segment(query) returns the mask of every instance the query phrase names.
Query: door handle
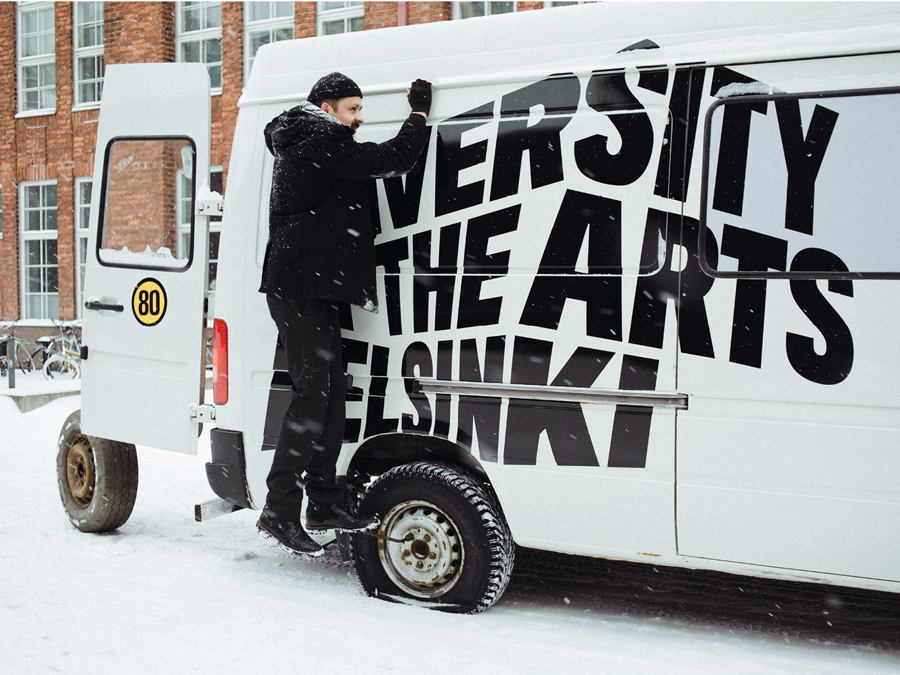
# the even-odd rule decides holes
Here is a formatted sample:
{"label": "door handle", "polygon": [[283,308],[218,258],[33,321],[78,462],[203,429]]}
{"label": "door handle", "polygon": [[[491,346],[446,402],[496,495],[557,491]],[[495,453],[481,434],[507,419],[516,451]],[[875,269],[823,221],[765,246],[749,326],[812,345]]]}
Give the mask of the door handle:
{"label": "door handle", "polygon": [[96,310],[100,311],[105,310],[117,312],[121,312],[124,311],[124,306],[119,304],[108,304],[97,301],[85,301],[85,308],[91,310]]}

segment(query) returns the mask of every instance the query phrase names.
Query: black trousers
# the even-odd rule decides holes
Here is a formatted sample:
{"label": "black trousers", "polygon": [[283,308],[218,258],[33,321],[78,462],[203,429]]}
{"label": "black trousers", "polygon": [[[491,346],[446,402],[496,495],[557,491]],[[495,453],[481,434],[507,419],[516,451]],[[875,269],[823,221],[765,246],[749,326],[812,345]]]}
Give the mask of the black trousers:
{"label": "black trousers", "polygon": [[341,500],[341,488],[336,483],[336,462],[341,449],[345,418],[346,377],[343,366],[339,307],[335,302],[324,300],[283,298],[267,294],[269,311],[277,326],[281,342],[286,352],[288,372],[292,382],[292,398],[284,416],[272,466],[267,479],[267,508],[277,517],[295,521],[300,519],[304,486],[310,500],[319,503],[335,503]]}

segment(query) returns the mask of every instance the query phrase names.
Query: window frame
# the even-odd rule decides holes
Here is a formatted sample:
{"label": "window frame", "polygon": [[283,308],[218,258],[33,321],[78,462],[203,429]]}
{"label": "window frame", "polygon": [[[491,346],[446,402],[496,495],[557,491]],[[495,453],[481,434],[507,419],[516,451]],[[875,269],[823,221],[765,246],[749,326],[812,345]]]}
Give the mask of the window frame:
{"label": "window frame", "polygon": [[[38,210],[43,212],[43,188],[50,186],[58,189],[57,180],[39,180],[37,181],[23,181],[19,183],[19,248],[20,308],[20,315],[23,319],[51,321],[59,319],[59,279],[58,214],[59,210],[58,191],[55,207],[54,205],[56,227],[52,229],[26,230],[26,211],[32,210],[26,208],[26,200],[25,195],[28,188],[37,187],[41,188],[41,205]],[[27,264],[26,248],[28,242],[36,241],[43,242],[53,240],[57,246],[56,270],[57,288],[55,292],[51,292],[45,289],[43,275],[41,281],[41,290],[35,293],[29,292],[27,288],[28,277],[27,272],[32,266]],[[28,298],[36,295],[40,298],[40,316],[30,316]],[[56,299],[56,317],[44,315],[49,313],[48,301],[53,295]],[[37,266],[41,270],[51,267],[43,260],[43,245],[42,247],[42,259]]]}
{"label": "window frame", "polygon": [[[93,109],[99,107],[102,97],[105,57],[104,48],[105,44],[104,27],[104,2],[96,0],[81,0],[73,4],[73,73],[74,101],[73,110]],[[85,24],[80,23],[78,19],[79,8],[91,4],[99,7],[100,21],[99,19],[100,35],[100,43],[86,47],[79,47],[80,28]],[[99,90],[96,101],[81,101],[81,86],[83,82],[80,77],[79,60],[87,58],[96,58],[100,57],[99,70],[100,75],[91,81],[96,84]]]}
{"label": "window frame", "polygon": [[708,217],[711,183],[711,150],[712,118],[717,109],[729,104],[750,104],[758,102],[776,102],[780,100],[808,100],[886,95],[887,94],[900,95],[900,87],[883,87],[868,89],[853,89],[792,93],[750,94],[719,98],[710,104],[703,118],[703,142],[701,154],[701,191],[699,215],[699,242],[698,257],[699,266],[703,273],[714,279],[744,279],[767,280],[771,279],[800,280],[850,280],[871,279],[894,280],[900,279],[900,272],[856,272],[852,270],[846,271],[758,271],[718,270],[710,266],[706,254],[706,243],[708,227]]}
{"label": "window frame", "polygon": [[[219,86],[213,86],[211,77],[211,95],[221,95],[223,90],[222,76],[223,71],[222,35],[221,16],[222,2],[218,0],[188,0],[193,4],[203,8],[213,5],[219,5],[219,26],[210,28],[202,28],[194,30],[185,31],[183,24],[186,1],[176,1],[176,13],[175,60],[180,63],[185,62],[182,57],[182,49],[184,44],[194,42],[200,42],[201,60],[196,62],[203,63],[209,72],[210,63],[219,68]],[[204,46],[207,40],[218,39],[219,47],[219,61],[207,63],[203,58]]]}
{"label": "window frame", "polygon": [[[17,100],[17,117],[33,116],[55,114],[57,101],[56,88],[55,14],[55,3],[42,1],[18,2],[16,8],[16,44]],[[24,21],[23,17],[26,12],[39,12],[50,9],[53,40],[53,51],[31,56],[23,56],[24,43],[23,38]],[[51,89],[50,85],[40,85],[35,89],[38,93],[38,108],[25,108],[26,92],[35,90],[25,88],[26,77],[24,72],[28,68],[37,67],[39,80],[44,67],[49,65],[53,74],[52,93],[52,105],[47,106],[42,93]],[[47,33],[38,31],[37,36]]]}
{"label": "window frame", "polygon": [[[453,15],[452,16],[453,20],[459,20],[475,18],[481,18],[489,16],[497,16],[507,14],[515,14],[518,10],[518,3],[514,0],[511,1],[512,7],[511,11],[494,13],[489,11],[491,3],[490,0],[477,0],[472,2],[466,1],[457,1],[452,2]],[[485,5],[486,13],[480,16],[462,17],[462,4],[480,4]]]}
{"label": "window frame", "polygon": [[[291,35],[290,39],[294,39],[295,33],[294,25],[295,13],[294,2],[290,3],[292,8],[290,17],[277,16],[255,21],[249,20],[250,13],[249,9],[251,5],[259,5],[264,3],[258,1],[246,0],[244,4],[244,83],[248,82],[255,57],[255,53],[251,55],[251,34],[265,31],[269,32],[270,40],[267,45],[281,40],[272,40],[274,31],[285,28],[290,28]],[[277,0],[266,0],[270,7],[278,4]]]}
{"label": "window frame", "polygon": [[[207,275],[206,279],[208,303],[208,325],[212,326],[214,315],[215,289],[211,289],[209,285],[210,279],[209,275],[211,266],[219,261],[217,245],[215,258],[210,256],[207,260]],[[179,217],[176,235],[177,248],[176,252],[178,256],[182,256],[182,237],[190,237],[192,233],[192,223],[183,223]],[[178,204],[177,213],[182,215],[183,200],[185,200],[183,183],[184,175],[183,169],[177,169],[176,174],[176,203]],[[222,216],[210,216],[208,234],[218,233],[221,237],[222,225]],[[210,189],[212,189],[212,174],[220,174],[220,186],[224,177],[224,166],[212,166],[210,170]],[[220,195],[224,198],[224,189]]]}
{"label": "window frame", "polygon": [[[83,287],[89,241],[89,227],[91,203],[90,197],[93,190],[93,176],[77,177],[74,182],[74,211],[75,257],[76,317],[82,318],[84,288]],[[91,194],[86,202],[81,201],[82,188],[85,184],[90,185]]]}
{"label": "window frame", "polygon": [[[321,37],[323,36],[340,34],[352,32],[360,32],[364,27],[359,31],[347,30],[348,21],[357,18],[364,19],[365,7],[363,2],[358,2],[358,4],[347,4],[347,0],[345,0],[345,6],[340,8],[330,9],[325,9],[326,2],[316,2],[316,35]],[[326,34],[323,30],[324,23],[341,20],[344,22],[345,30],[340,33],[330,33]]]}
{"label": "window frame", "polygon": [[[112,150],[117,142],[126,141],[161,141],[176,140],[186,142],[192,149],[193,154],[192,169],[192,190],[190,211],[192,220],[191,227],[195,227],[196,219],[195,213],[196,205],[196,169],[197,147],[194,139],[188,136],[118,136],[110,138],[104,151],[104,159],[100,190],[96,238],[94,250],[98,263],[102,266],[107,267],[129,269],[143,269],[157,272],[161,271],[181,273],[187,271],[194,263],[194,248],[191,247],[190,255],[185,265],[181,267],[174,267],[154,265],[142,265],[104,260],[101,254],[106,225],[106,205],[108,186],[108,179]],[[180,206],[179,197],[181,188],[181,180],[176,180],[176,205]],[[176,221],[176,255],[178,251],[178,225]],[[178,168],[176,175],[182,170]]]}

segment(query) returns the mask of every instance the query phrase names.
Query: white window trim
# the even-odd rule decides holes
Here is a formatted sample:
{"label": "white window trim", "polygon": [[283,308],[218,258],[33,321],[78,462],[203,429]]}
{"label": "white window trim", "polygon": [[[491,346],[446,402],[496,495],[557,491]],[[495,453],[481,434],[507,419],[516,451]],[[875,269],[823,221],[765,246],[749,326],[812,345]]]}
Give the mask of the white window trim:
{"label": "white window trim", "polygon": [[243,59],[244,71],[244,84],[248,82],[252,65],[252,61],[255,57],[251,56],[250,49],[250,41],[249,37],[250,33],[259,30],[272,30],[280,28],[290,27],[293,35],[295,17],[294,13],[289,17],[278,17],[264,20],[252,21],[248,21],[249,11],[248,5],[250,5],[252,0],[245,1],[244,16],[244,55]]}
{"label": "white window trim", "polygon": [[[462,19],[461,14],[460,1],[454,1],[452,4],[452,8],[453,12],[452,16],[453,20],[458,20]],[[515,14],[518,10],[517,2],[513,1],[513,8],[511,12],[503,14]],[[484,16],[496,16],[498,15],[492,14],[487,14]],[[484,18],[482,17],[468,17],[471,18]],[[486,5],[489,5],[489,2],[485,2]]]}
{"label": "white window trim", "polygon": [[[79,25],[77,21],[77,7],[73,3],[73,92],[73,96],[75,103],[72,108],[73,111],[96,109],[100,107],[100,100],[92,102],[78,102],[80,87],[80,80],[78,74],[78,64],[79,58],[103,56],[105,65],[105,34],[104,41],[99,45],[82,48],[78,48],[78,37]],[[103,3],[100,1],[101,13],[104,9]],[[101,84],[104,78],[102,74],[100,78]],[[101,19],[101,26],[103,22]]]}
{"label": "white window trim", "polygon": [[[84,299],[81,283],[81,273],[86,264],[86,259],[82,259],[81,246],[81,240],[88,240],[89,224],[89,214],[87,223],[82,221],[82,204],[79,200],[81,192],[81,186],[85,183],[93,183],[93,176],[75,178],[74,184],[74,210],[75,252],[75,278],[76,300],[76,316],[81,319]],[[88,203],[88,215],[90,211],[90,203]],[[90,251],[86,250],[84,254],[88,255]]]}
{"label": "white window trim", "polygon": [[[176,228],[176,258],[186,258],[186,252],[182,250],[182,244],[183,236],[191,233],[191,223],[182,222],[181,217],[183,210],[182,200],[186,198],[183,189],[184,170],[179,168],[176,172],[176,198],[178,222]],[[215,299],[215,289],[208,289],[209,306],[210,310],[208,317],[208,326],[212,326],[213,318],[213,310]],[[210,218],[209,225],[209,233],[222,232],[222,220],[214,221]],[[209,174],[224,172],[223,166],[212,166]],[[209,260],[207,260],[207,285],[209,282]],[[217,254],[216,263],[220,260]]]}
{"label": "white window trim", "polygon": [[338,20],[344,20],[354,18],[364,18],[365,8],[363,3],[342,8],[327,10],[323,10],[325,2],[317,2],[316,15],[317,27],[316,25],[317,36],[324,36],[323,29],[323,23]]}
{"label": "white window trim", "polygon": [[[24,82],[23,69],[28,66],[38,66],[52,63],[55,69],[56,58],[54,33],[54,53],[28,57],[21,57],[21,19],[23,10],[31,10],[49,7],[53,10],[55,27],[55,2],[34,1],[36,2],[18,2],[16,9],[16,41],[15,46],[17,82],[17,111],[16,118],[55,114],[56,109],[55,103],[52,108],[44,108],[28,110],[23,110],[24,99],[23,90]],[[56,79],[54,74],[54,104],[56,100]]]}
{"label": "white window trim", "polygon": [[[221,50],[222,44],[222,27],[211,28],[191,31],[186,33],[183,30],[183,2],[179,1],[176,4],[176,37],[175,42],[176,58],[176,62],[181,62],[181,45],[186,42],[201,41],[212,38],[218,38],[220,43],[220,58],[224,59],[224,54]],[[213,96],[222,94],[222,86],[217,87],[211,87],[210,92]],[[219,61],[219,67],[224,72],[223,61]]]}
{"label": "white window trim", "polygon": [[[58,191],[57,195],[57,229],[51,230],[27,231],[25,227],[25,199],[24,195],[28,187],[51,185],[57,186],[57,180],[41,180],[39,181],[24,181],[19,183],[19,206],[18,210],[19,230],[19,251],[20,309],[19,314],[21,318],[33,321],[52,321],[55,317],[41,318],[26,316],[27,308],[26,298],[25,245],[27,241],[41,241],[53,239],[57,241],[57,286],[59,282],[59,272],[58,223],[59,210]],[[50,295],[50,292],[40,291],[41,296]],[[59,292],[57,288],[57,309],[59,305]]]}

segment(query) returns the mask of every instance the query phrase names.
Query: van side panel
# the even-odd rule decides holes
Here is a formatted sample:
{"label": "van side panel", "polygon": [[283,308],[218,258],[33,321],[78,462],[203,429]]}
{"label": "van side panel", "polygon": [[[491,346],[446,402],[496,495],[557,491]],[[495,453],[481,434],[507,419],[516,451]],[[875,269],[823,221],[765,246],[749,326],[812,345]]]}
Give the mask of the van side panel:
{"label": "van side panel", "polygon": [[[900,398],[896,386],[900,373],[896,350],[897,282],[864,278],[822,280],[717,278],[707,298],[715,361],[684,354],[679,361],[679,389],[692,393],[690,409],[679,413],[677,510],[679,554],[820,573],[899,580],[900,489],[896,480],[900,467]],[[894,120],[900,109],[900,94],[844,96],[861,88],[880,89],[900,86],[896,54],[784,64],[761,64],[741,69],[740,85],[761,92],[822,93],[821,97],[756,99],[714,118],[728,116],[728,165],[718,148],[711,148],[710,163],[720,165],[709,181],[707,221],[719,252],[718,269],[750,269],[752,257],[766,256],[769,277],[823,263],[851,272],[896,274],[896,190],[880,187],[881,176],[897,176],[896,152],[900,145]],[[712,105],[717,88],[739,78],[718,68],[709,72],[703,107]],[[806,162],[808,192],[798,193],[800,162]],[[744,176],[740,195],[731,187],[736,170]],[[802,211],[790,204],[804,199]]]}
{"label": "van side panel", "polygon": [[[837,144],[850,117],[824,101],[778,102],[790,94],[898,87],[900,60],[896,52],[820,59],[853,45],[884,48],[885,35],[861,28],[839,41],[831,29],[850,20],[851,10],[799,12],[790,29],[803,35],[802,45],[771,34],[755,40],[740,7],[724,29],[693,36],[683,24],[633,39],[634,22],[622,24],[628,36],[566,50],[554,19],[544,35],[529,18],[515,19],[536,45],[509,44],[487,21],[457,43],[453,27],[426,27],[409,34],[428,35],[437,87],[428,150],[410,175],[378,181],[373,192],[380,305],[378,315],[353,308],[344,325],[345,360],[352,380],[339,473],[350,473],[373,448],[400,464],[411,448],[440,457],[449,444],[470,455],[496,492],[517,544],[557,551],[893,589],[900,580],[897,527],[900,523],[898,375],[893,325],[897,277],[816,279],[817,265],[860,260],[823,233],[824,206],[811,221],[801,207],[822,181],[843,158],[823,135],[829,128]],[[220,428],[242,430],[251,502],[260,507],[285,388],[277,363],[276,332],[257,288],[266,236],[271,160],[260,139],[265,122],[304,98],[289,62],[312,68],[326,57],[320,41],[262,49],[239,120],[241,150],[254,158],[240,166],[248,210],[232,252],[244,275],[227,287],[242,306],[217,303],[232,332],[232,400],[219,411]],[[407,33],[398,30],[388,45],[382,35],[340,37],[380,55],[350,73],[366,83],[366,120],[358,140],[383,141],[393,136],[407,111],[402,83],[423,75],[423,64],[395,56]],[[868,222],[869,198],[849,209],[844,231],[854,232]],[[721,135],[706,167],[707,112]],[[618,8],[599,7],[569,14],[593,20]],[[885,261],[892,239],[867,243]],[[729,123],[715,122],[715,106],[728,110]],[[783,58],[772,63],[762,44]],[[753,279],[728,276],[756,269]]]}

